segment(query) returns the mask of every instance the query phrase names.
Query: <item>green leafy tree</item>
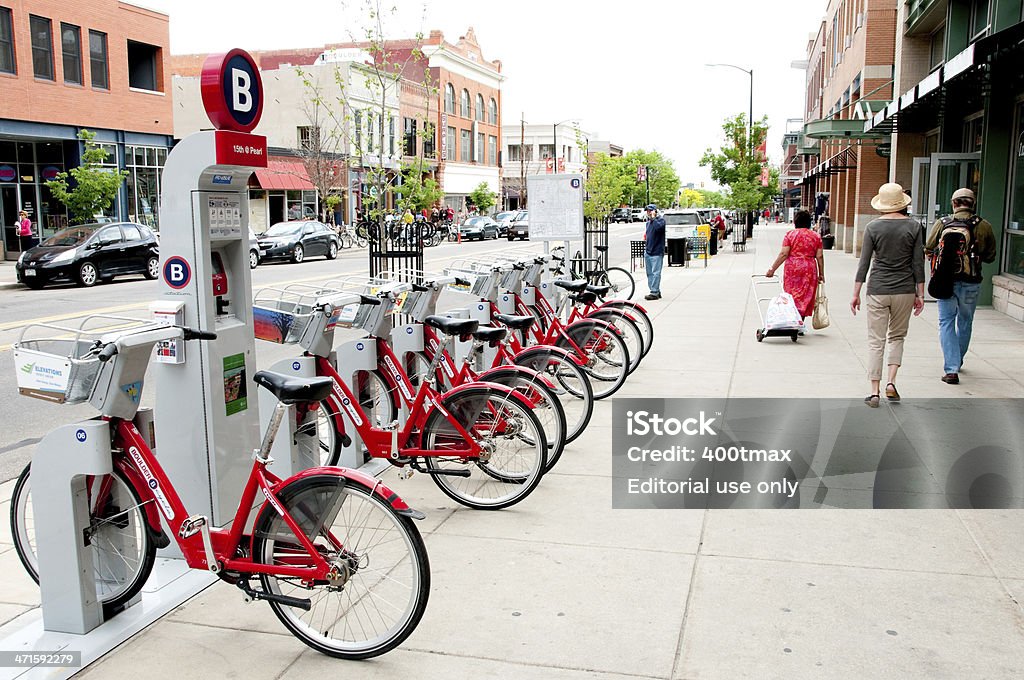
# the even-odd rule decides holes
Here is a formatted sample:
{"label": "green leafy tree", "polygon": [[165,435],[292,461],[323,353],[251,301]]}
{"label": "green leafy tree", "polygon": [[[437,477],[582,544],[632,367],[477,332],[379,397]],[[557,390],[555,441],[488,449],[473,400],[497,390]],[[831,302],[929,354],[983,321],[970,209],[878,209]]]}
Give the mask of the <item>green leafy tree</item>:
{"label": "green leafy tree", "polygon": [[480,214],[486,214],[496,203],[496,195],[489,187],[486,182],[481,182],[468,196],[469,202],[476,207]]}
{"label": "green leafy tree", "polygon": [[685,208],[702,207],[706,205],[704,196],[699,191],[692,189],[686,188],[681,191],[679,201],[680,206]]}
{"label": "green leafy tree", "polygon": [[104,211],[111,206],[121,185],[129,174],[126,170],[118,171],[100,165],[107,159],[108,152],[93,141],[96,136],[94,132],[84,129],[79,132],[78,137],[85,145],[81,165],[68,171],[58,173],[55,179],[46,183],[53,196],[67,207],[71,213],[73,222],[82,223],[92,221],[95,215]]}
{"label": "green leafy tree", "polygon": [[721,192],[717,191],[702,189],[697,190],[702,195],[702,205],[710,207],[729,208],[733,207],[729,203],[726,195]]}
{"label": "green leafy tree", "polygon": [[672,205],[680,186],[680,181],[671,161],[658,152],[636,149],[623,156],[624,187],[620,202],[635,206],[644,205],[647,201],[647,181],[638,181],[637,170],[640,165],[646,166],[650,189],[650,202],[662,207]]}
{"label": "green leafy tree", "polygon": [[624,192],[628,179],[626,175],[625,164],[623,157],[611,157],[604,153],[595,154],[594,162],[588,164],[586,187],[587,197],[584,203],[584,215],[589,218],[602,218],[608,215],[612,209],[621,205]]}
{"label": "green leafy tree", "polygon": [[723,122],[724,143],[717,153],[708,147],[699,164],[710,167],[712,179],[729,189],[728,200],[729,206],[744,211],[754,210],[771,204],[773,197],[779,193],[778,169],[771,169],[768,186],[762,186],[761,173],[764,163],[758,156],[756,148],[765,141],[768,129],[767,117],[753,123],[752,142],[748,137],[746,115],[741,114],[727,119]]}
{"label": "green leafy tree", "polygon": [[403,168],[403,181],[401,185],[394,187],[395,192],[400,196],[398,203],[402,209],[407,208],[415,212],[432,206],[441,202],[444,196],[444,192],[433,178],[427,177],[420,171],[417,162]]}

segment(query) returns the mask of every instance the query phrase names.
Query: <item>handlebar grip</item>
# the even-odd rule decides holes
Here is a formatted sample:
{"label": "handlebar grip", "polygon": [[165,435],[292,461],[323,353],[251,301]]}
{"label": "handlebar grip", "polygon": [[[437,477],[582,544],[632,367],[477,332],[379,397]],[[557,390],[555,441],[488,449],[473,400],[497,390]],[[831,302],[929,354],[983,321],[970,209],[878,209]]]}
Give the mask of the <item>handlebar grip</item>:
{"label": "handlebar grip", "polygon": [[381,299],[377,297],[362,295],[360,295],[360,300],[361,304],[376,305],[381,305]]}
{"label": "handlebar grip", "polygon": [[118,353],[117,344],[112,342],[105,345],[98,355],[98,360],[101,362],[106,362]]}
{"label": "handlebar grip", "polygon": [[214,340],[218,337],[216,333],[212,332],[188,328],[183,328],[183,336],[185,340]]}
{"label": "handlebar grip", "polygon": [[517,271],[521,271],[525,270],[526,266],[522,264],[515,264],[514,266],[513,264],[513,269]]}
{"label": "handlebar grip", "polygon": [[412,283],[412,290],[416,292],[426,292],[430,290],[430,287],[418,284]]}
{"label": "handlebar grip", "polygon": [[551,259],[558,262],[564,262],[565,260],[564,256],[562,257],[553,255]]}
{"label": "handlebar grip", "polygon": [[457,278],[455,279],[455,283],[460,286],[469,286],[470,284],[471,283],[467,280],[462,278]]}

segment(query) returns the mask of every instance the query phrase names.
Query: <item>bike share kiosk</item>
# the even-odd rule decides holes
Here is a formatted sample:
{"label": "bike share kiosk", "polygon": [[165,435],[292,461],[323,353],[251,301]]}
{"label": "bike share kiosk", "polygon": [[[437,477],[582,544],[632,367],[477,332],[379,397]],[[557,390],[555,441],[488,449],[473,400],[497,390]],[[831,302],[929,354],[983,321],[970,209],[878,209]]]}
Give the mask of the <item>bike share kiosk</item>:
{"label": "bike share kiosk", "polygon": [[256,370],[248,238],[248,179],[254,167],[267,167],[267,139],[249,133],[259,123],[263,102],[260,74],[250,55],[238,49],[207,57],[201,79],[203,104],[216,130],[198,132],[185,138],[169,153],[163,173],[161,204],[161,300],[151,307],[154,315],[189,327],[218,334],[216,340],[190,345],[186,354],[183,341],[158,347],[156,373],[156,451],[187,507],[195,508],[217,527],[232,520],[252,461],[243,452],[256,450],[260,442],[259,416],[252,378]]}

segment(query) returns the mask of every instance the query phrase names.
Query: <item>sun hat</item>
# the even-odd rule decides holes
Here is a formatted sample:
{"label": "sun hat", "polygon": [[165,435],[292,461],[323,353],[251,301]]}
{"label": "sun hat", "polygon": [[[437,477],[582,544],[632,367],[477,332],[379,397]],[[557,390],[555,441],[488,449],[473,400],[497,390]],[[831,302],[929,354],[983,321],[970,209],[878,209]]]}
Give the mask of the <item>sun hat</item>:
{"label": "sun hat", "polygon": [[966,199],[975,200],[975,193],[971,189],[967,188],[959,188],[954,192],[952,196],[952,200],[961,199]]}
{"label": "sun hat", "polygon": [[871,207],[877,211],[883,213],[899,212],[909,205],[912,199],[905,193],[902,186],[896,183],[886,183],[879,188],[878,193],[871,201]]}

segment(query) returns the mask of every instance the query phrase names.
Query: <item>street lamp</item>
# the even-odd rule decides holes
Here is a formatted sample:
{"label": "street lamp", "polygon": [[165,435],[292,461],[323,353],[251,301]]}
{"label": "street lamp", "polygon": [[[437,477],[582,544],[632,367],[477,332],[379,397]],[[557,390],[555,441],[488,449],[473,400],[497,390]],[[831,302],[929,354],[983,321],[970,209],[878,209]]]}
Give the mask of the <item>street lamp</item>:
{"label": "street lamp", "polygon": [[553,163],[553,174],[558,174],[558,169],[557,162],[558,158],[557,145],[557,127],[562,124],[569,122],[575,122],[575,119],[566,119],[553,124],[553,148],[552,150],[554,158]]}
{"label": "street lamp", "polygon": [[707,67],[727,67],[736,69],[745,73],[749,76],[750,83],[749,98],[749,105],[747,126],[748,144],[748,152],[751,158],[753,157],[753,121],[752,112],[753,90],[753,69],[745,69],[739,66],[732,64],[727,64],[715,63],[713,64],[706,64]]}
{"label": "street lamp", "polygon": [[[726,64],[717,63],[713,64],[706,64],[707,67],[727,67],[736,69],[747,74],[749,78],[749,103],[747,127],[748,145],[748,156],[752,161],[754,156],[753,135],[753,117],[752,112],[753,90],[753,69],[745,69],[739,66],[732,64]],[[752,215],[747,210],[747,236],[751,236],[753,222]]]}

